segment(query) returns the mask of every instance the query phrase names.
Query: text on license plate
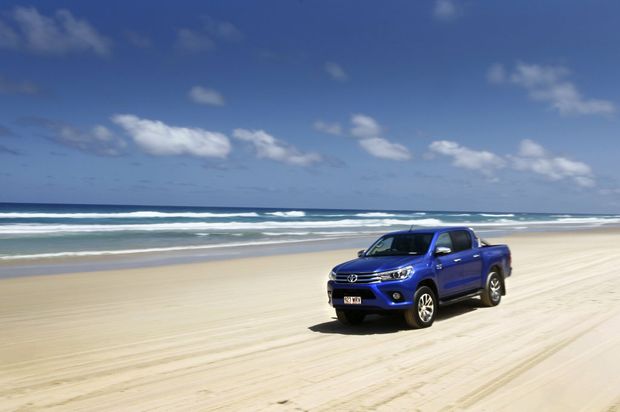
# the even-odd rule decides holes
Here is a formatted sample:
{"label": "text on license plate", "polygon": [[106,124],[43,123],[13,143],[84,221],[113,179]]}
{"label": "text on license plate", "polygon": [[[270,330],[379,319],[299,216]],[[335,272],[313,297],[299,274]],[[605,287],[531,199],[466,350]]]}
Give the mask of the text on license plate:
{"label": "text on license plate", "polygon": [[361,297],[353,296],[344,296],[344,304],[361,304],[362,302],[362,301]]}

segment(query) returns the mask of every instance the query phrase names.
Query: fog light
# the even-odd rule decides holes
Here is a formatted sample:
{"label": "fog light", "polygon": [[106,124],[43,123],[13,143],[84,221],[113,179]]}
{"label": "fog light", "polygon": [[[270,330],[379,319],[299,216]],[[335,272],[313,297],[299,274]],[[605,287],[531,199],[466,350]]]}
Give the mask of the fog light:
{"label": "fog light", "polygon": [[402,297],[402,295],[398,292],[394,292],[392,295],[393,300],[397,300],[396,301],[401,299]]}

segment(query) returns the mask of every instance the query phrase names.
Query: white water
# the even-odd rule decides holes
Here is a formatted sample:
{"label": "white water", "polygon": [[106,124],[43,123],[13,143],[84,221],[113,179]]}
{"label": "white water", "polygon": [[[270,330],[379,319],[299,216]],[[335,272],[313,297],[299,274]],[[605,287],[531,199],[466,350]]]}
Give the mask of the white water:
{"label": "white water", "polygon": [[586,217],[582,218],[561,218],[554,220],[538,221],[534,220],[528,221],[522,220],[502,219],[492,222],[461,222],[457,224],[432,218],[418,219],[352,219],[313,221],[274,221],[252,222],[187,222],[144,224],[122,224],[114,225],[94,224],[90,225],[80,224],[7,224],[0,226],[0,235],[57,234],[69,233],[116,232],[194,231],[199,231],[205,233],[215,230],[225,231],[232,230],[303,229],[380,227],[388,228],[395,226],[434,227],[455,226],[494,227],[504,227],[530,225],[592,225],[615,224],[620,223],[620,218],[609,218]]}
{"label": "white water", "polygon": [[136,211],[134,212],[102,213],[30,213],[14,212],[0,213],[0,219],[31,218],[81,219],[123,218],[217,218],[240,217],[256,217],[260,216],[256,212],[238,213],[221,213],[199,212],[168,212],[146,211]]}
{"label": "white water", "polygon": [[281,212],[283,211],[280,211],[276,212],[272,212],[266,213],[266,214],[279,217],[302,217],[306,216],[306,213],[302,211],[289,211]]}
{"label": "white water", "polygon": [[402,220],[392,219],[374,219],[368,220],[345,219],[336,221],[296,221],[232,222],[190,222],[147,224],[124,224],[112,225],[94,224],[90,225],[74,224],[7,224],[0,227],[0,235],[7,234],[31,234],[109,232],[138,231],[180,231],[239,230],[267,229],[282,228],[326,228],[349,227],[386,227],[397,225],[437,226],[445,223],[437,219]]}

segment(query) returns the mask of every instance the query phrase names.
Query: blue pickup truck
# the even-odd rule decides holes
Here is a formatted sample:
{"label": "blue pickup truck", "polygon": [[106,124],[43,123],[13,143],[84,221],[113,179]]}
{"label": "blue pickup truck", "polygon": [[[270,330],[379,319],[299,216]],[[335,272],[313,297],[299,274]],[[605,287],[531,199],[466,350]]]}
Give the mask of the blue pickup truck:
{"label": "blue pickup truck", "polygon": [[505,279],[511,275],[511,253],[507,245],[491,245],[479,238],[471,229],[462,227],[447,228],[401,231],[384,234],[367,249],[358,252],[358,258],[338,265],[330,272],[327,289],[329,303],[335,308],[338,320],[346,325],[361,324],[367,314],[401,311],[406,322],[411,328],[424,328],[432,325],[439,307],[479,296],[484,306],[497,306],[506,292]]}

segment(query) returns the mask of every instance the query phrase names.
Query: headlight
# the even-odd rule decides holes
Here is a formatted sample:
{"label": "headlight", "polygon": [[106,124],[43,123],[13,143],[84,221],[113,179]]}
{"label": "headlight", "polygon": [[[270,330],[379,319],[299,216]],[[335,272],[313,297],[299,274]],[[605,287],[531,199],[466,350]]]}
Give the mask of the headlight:
{"label": "headlight", "polygon": [[329,279],[332,280],[336,280],[336,272],[333,270],[332,270],[329,275]]}
{"label": "headlight", "polygon": [[379,276],[381,281],[402,280],[409,278],[413,272],[413,266],[409,266],[392,271],[377,273],[377,276]]}

